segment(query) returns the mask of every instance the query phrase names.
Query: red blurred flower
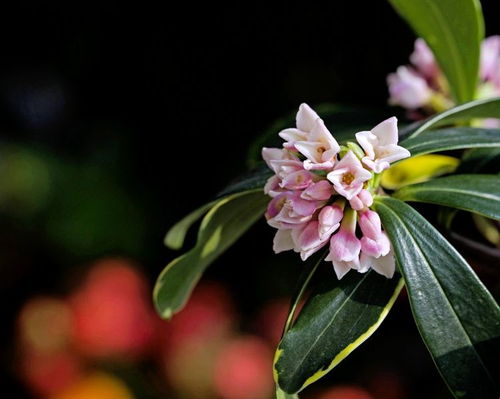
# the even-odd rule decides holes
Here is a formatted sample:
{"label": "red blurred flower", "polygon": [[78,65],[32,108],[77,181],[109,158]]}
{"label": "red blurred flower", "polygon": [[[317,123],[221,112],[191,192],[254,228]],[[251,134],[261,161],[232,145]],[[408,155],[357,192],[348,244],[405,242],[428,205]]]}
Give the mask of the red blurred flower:
{"label": "red blurred flower", "polygon": [[81,365],[80,361],[74,354],[67,352],[45,354],[33,353],[25,353],[21,361],[21,373],[31,390],[41,396],[47,396],[59,392],[79,379],[81,375]]}
{"label": "red blurred flower", "polygon": [[245,336],[233,340],[224,347],[218,357],[215,369],[215,387],[220,397],[224,399],[262,399],[271,397],[274,389],[274,385],[272,377],[272,352],[266,342],[257,337],[251,336]]}
{"label": "red blurred flower", "polygon": [[224,286],[218,283],[212,282],[202,282],[196,287],[187,304],[182,311],[175,315],[172,320],[164,323],[162,337],[163,344],[166,356],[173,351],[177,351],[185,344],[193,340],[197,340],[208,341],[227,334],[234,327],[235,321],[235,313],[232,301],[230,295]]}
{"label": "red blurred flower", "polygon": [[146,280],[143,275],[139,273],[129,261],[122,259],[105,259],[98,262],[93,266],[81,288],[71,297],[70,301],[74,315],[74,335],[75,343],[82,354],[92,357],[140,357],[148,351],[153,341],[156,323],[156,316],[153,311]]}

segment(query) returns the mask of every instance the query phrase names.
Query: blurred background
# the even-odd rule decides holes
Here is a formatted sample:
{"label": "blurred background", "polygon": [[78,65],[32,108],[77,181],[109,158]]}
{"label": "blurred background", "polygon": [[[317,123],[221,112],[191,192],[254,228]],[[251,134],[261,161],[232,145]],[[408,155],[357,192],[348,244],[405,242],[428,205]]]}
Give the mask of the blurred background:
{"label": "blurred background", "polygon": [[[274,4],[177,5],[175,9],[146,3],[100,2],[71,2],[61,3],[20,1],[0,7],[0,264],[1,316],[0,344],[2,392],[16,398],[98,399],[161,398],[272,399],[272,357],[301,266],[295,254],[272,256],[272,230],[261,221],[211,267],[185,310],[168,323],[157,318],[150,299],[153,282],[163,267],[177,255],[162,245],[166,229],[182,216],[210,199],[236,176],[246,170],[246,152],[251,143],[278,118],[295,112],[299,104],[340,103],[356,107],[376,106],[388,116],[401,113],[387,108],[386,75],[408,60],[415,37],[385,1],[290,5],[282,1]],[[450,398],[416,332],[406,298],[403,294],[378,332],[328,376],[304,392],[304,398],[355,399]],[[496,0],[482,0],[488,35],[500,33],[500,14]],[[478,273],[496,295],[499,291],[498,272],[478,263]]]}

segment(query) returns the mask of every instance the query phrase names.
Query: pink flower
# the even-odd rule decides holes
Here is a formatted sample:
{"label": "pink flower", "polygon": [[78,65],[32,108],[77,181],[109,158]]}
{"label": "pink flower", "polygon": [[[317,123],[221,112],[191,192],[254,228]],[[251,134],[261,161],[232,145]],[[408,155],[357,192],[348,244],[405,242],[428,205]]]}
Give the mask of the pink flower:
{"label": "pink flower", "polygon": [[500,36],[490,36],[483,41],[481,47],[480,74],[482,79],[486,81],[491,81],[500,86]]}
{"label": "pink flower", "polygon": [[433,54],[431,50],[423,39],[419,38],[415,41],[414,52],[410,56],[410,61],[422,75],[429,79],[434,79],[439,73],[439,68],[437,64]]}
{"label": "pink flower", "polygon": [[340,161],[330,173],[328,173],[327,178],[333,185],[337,193],[349,200],[358,194],[362,190],[364,182],[370,179],[372,175],[368,170],[364,169],[361,163],[352,151],[348,151]]}
{"label": "pink flower", "polygon": [[356,212],[351,209],[347,209],[345,213],[339,231],[330,239],[330,251],[325,260],[332,262],[337,276],[340,280],[350,269],[359,269],[359,255],[361,248],[361,243],[355,234],[356,226]]}
{"label": "pink flower", "polygon": [[317,201],[310,201],[300,198],[300,192],[294,192],[288,191],[279,194],[271,200],[267,208],[266,217],[269,225],[279,229],[289,229],[294,228],[307,222],[311,219],[318,206]]}
{"label": "pink flower", "polygon": [[284,147],[291,150],[295,150],[295,141],[304,141],[308,139],[309,134],[313,128],[315,122],[319,117],[315,111],[310,108],[306,103],[302,103],[296,116],[296,128],[290,128],[282,130],[279,134],[280,137],[285,140]]}
{"label": "pink flower", "polygon": [[404,66],[400,66],[395,73],[388,74],[387,83],[389,87],[390,98],[389,103],[393,105],[398,105],[411,110],[425,106],[430,100],[432,92],[424,78],[409,68]]}
{"label": "pink flower", "polygon": [[315,122],[307,140],[295,142],[295,148],[308,159],[304,161],[304,169],[329,169],[335,164],[336,154],[341,150],[338,144],[324,124],[322,120],[318,118]]}
{"label": "pink flower", "polygon": [[357,132],[355,136],[358,142],[365,152],[366,156],[362,160],[364,164],[376,173],[380,173],[389,167],[390,163],[406,158],[410,156],[410,152],[404,148],[397,145],[398,137],[397,119],[392,117],[379,124],[370,131]]}
{"label": "pink flower", "polygon": [[306,189],[301,193],[301,198],[309,200],[321,200],[319,201],[328,200],[332,196],[334,192],[332,184],[326,180],[320,180],[319,182],[313,183]]}

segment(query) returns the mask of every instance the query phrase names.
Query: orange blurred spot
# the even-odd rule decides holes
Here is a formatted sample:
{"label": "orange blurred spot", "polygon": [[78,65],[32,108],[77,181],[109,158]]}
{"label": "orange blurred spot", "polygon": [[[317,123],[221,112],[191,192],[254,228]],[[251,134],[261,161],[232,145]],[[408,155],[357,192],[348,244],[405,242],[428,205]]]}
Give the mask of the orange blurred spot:
{"label": "orange blurred spot", "polygon": [[59,351],[67,346],[71,337],[72,319],[71,311],[67,303],[56,298],[44,297],[38,297],[30,300],[22,309],[18,320],[19,334],[23,349],[43,353],[49,353]]}
{"label": "orange blurred spot", "polygon": [[272,353],[270,349],[263,340],[256,337],[248,336],[235,339],[224,347],[217,360],[215,371],[215,387],[220,397],[224,399],[259,399],[271,397],[274,389],[274,385],[272,375]]}
{"label": "orange blurred spot", "polygon": [[51,399],[134,399],[134,397],[125,384],[118,378],[102,373],[97,373],[84,378],[62,392],[51,397]]}

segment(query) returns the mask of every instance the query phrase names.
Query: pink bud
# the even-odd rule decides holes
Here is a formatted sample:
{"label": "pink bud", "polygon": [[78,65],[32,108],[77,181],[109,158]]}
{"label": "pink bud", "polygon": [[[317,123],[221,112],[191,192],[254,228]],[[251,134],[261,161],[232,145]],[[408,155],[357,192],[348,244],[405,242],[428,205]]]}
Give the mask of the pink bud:
{"label": "pink bud", "polygon": [[308,200],[328,200],[333,194],[333,186],[329,181],[325,180],[320,181],[312,184],[301,193],[301,198]]}
{"label": "pink bud", "polygon": [[356,225],[356,212],[350,209],[348,209],[345,214],[339,232],[332,237],[330,243],[330,253],[328,257],[331,260],[347,262],[355,260],[358,256],[361,249],[361,244],[359,240],[355,235]]}
{"label": "pink bud", "polygon": [[335,204],[331,206],[325,206],[321,211],[318,216],[319,223],[318,228],[319,236],[323,238],[328,237],[340,227],[340,222],[343,216],[343,209],[339,205]]}
{"label": "pink bud", "polygon": [[371,210],[367,210],[360,213],[359,216],[359,225],[364,235],[369,238],[377,241],[382,233],[382,228],[380,219],[379,214]]}

